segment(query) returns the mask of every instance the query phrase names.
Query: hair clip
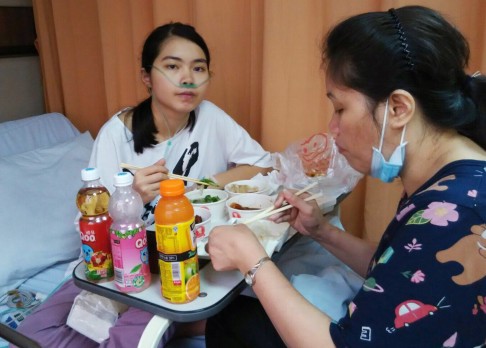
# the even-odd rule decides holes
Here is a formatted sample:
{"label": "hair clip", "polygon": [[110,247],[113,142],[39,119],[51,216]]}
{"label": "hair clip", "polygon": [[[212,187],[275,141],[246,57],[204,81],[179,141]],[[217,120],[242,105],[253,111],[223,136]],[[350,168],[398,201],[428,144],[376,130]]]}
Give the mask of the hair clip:
{"label": "hair clip", "polygon": [[396,28],[399,40],[400,40],[400,44],[402,47],[402,51],[407,64],[408,70],[413,70],[414,68],[414,64],[411,51],[409,49],[409,44],[408,46],[406,35],[401,24],[398,16],[394,8],[392,8],[388,10],[394,22],[394,27]]}

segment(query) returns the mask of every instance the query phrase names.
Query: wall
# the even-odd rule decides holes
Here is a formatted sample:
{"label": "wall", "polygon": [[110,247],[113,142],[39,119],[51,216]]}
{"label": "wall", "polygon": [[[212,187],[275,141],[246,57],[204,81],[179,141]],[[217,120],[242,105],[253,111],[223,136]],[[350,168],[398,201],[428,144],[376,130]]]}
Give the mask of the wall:
{"label": "wall", "polygon": [[[22,56],[18,57],[0,57],[0,122],[41,114],[45,112],[43,91],[39,60],[39,56]],[[0,0],[0,6],[32,6],[31,0]]]}

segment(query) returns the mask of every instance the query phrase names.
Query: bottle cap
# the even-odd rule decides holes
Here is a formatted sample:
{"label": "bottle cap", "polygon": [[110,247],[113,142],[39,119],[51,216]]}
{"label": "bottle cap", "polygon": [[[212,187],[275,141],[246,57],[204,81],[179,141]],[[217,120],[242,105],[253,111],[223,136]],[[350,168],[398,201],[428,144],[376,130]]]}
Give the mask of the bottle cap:
{"label": "bottle cap", "polygon": [[97,168],[89,167],[81,170],[81,179],[84,181],[89,181],[96,180],[100,178]]}
{"label": "bottle cap", "polygon": [[117,186],[126,186],[131,185],[133,181],[133,177],[132,174],[125,172],[120,172],[114,175],[114,185]]}
{"label": "bottle cap", "polygon": [[160,186],[160,192],[161,196],[178,196],[184,194],[185,191],[184,184],[183,180],[179,179],[169,179],[161,181]]}

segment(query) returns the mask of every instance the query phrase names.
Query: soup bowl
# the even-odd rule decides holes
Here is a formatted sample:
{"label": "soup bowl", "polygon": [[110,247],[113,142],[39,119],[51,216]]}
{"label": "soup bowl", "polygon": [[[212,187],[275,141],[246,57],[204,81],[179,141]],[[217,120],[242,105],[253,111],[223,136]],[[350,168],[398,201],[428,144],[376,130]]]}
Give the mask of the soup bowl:
{"label": "soup bowl", "polygon": [[213,222],[220,220],[224,221],[227,220],[225,205],[225,203],[229,197],[228,193],[223,190],[213,189],[195,189],[195,190],[185,193],[185,195],[190,201],[194,208],[198,207],[205,208],[209,210],[211,214],[211,218]]}
{"label": "soup bowl", "polygon": [[260,213],[264,210],[274,205],[272,197],[264,194],[253,193],[237,194],[226,201],[226,208],[227,208],[229,217],[241,221],[248,219]]}

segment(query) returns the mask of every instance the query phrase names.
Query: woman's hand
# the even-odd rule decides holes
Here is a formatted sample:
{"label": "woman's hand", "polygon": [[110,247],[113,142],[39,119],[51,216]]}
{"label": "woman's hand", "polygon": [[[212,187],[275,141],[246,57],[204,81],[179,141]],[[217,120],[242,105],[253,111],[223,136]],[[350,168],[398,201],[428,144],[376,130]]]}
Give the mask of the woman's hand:
{"label": "woman's hand", "polygon": [[151,201],[159,194],[160,182],[167,179],[168,170],[165,166],[166,162],[165,159],[161,159],[152,165],[141,169],[137,170],[134,176],[134,180],[132,186],[141,196],[144,203],[145,204]]}
{"label": "woman's hand", "polygon": [[273,215],[269,219],[277,223],[284,222],[288,222],[298,231],[302,234],[312,237],[314,239],[319,240],[323,239],[321,226],[325,225],[325,220],[319,207],[315,201],[306,202],[304,199],[307,195],[302,195],[303,198],[297,196],[292,192],[288,190],[283,190],[278,196],[275,202],[275,206],[278,207],[282,205],[284,201],[293,206],[291,209],[286,210],[281,213]]}
{"label": "woman's hand", "polygon": [[208,242],[206,246],[206,250],[210,256],[214,269],[218,271],[238,269],[244,274],[250,269],[263,257],[267,255],[261,243],[252,231],[244,224],[236,225],[224,225],[215,227],[209,235]]}

